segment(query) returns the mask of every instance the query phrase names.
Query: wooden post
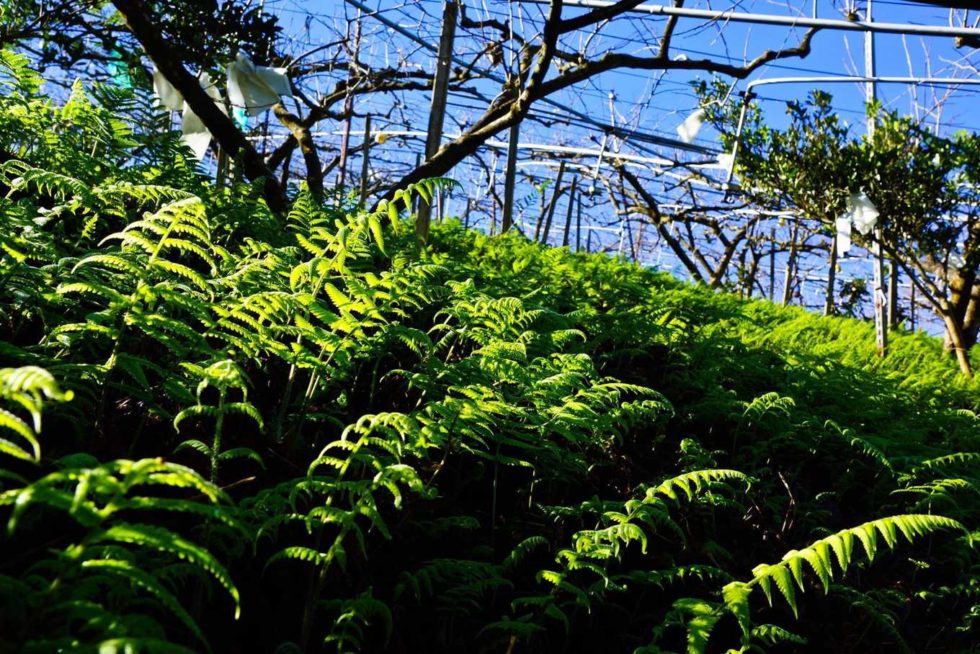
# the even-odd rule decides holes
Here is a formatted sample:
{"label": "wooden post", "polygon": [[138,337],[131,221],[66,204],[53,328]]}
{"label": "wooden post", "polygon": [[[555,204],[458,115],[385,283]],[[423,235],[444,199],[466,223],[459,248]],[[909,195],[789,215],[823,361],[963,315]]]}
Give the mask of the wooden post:
{"label": "wooden post", "polygon": [[365,119],[364,136],[362,148],[362,162],[360,186],[360,206],[365,205],[368,188],[369,164],[369,154],[371,143],[371,114],[367,114]]}
{"label": "wooden post", "polygon": [[508,150],[505,174],[505,185],[503,214],[501,228],[501,233],[507,232],[511,227],[513,223],[513,209],[516,179],[516,168],[518,147],[519,131],[520,124],[516,123],[510,127],[509,135]]}
{"label": "wooden post", "polygon": [[543,181],[540,190],[540,206],[538,216],[535,222],[534,241],[537,242],[540,240],[540,234],[547,210],[546,191],[546,185],[545,187]]}
{"label": "wooden post", "polygon": [[[421,201],[417,193],[411,200],[413,208],[413,212],[417,215],[420,209]],[[422,159],[422,155],[416,152],[415,161],[415,168],[417,169],[421,164]]]}
{"label": "wooden post", "polygon": [[825,296],[824,315],[829,316],[835,314],[835,294],[837,257],[837,236],[835,232],[830,244],[830,251],[828,265],[828,275]]}
{"label": "wooden post", "polygon": [[[557,205],[557,201],[561,193],[561,186],[566,164],[563,159],[559,165],[559,170],[557,176],[554,190],[552,196],[545,212],[544,219],[543,232],[540,236],[540,243],[547,244],[555,210]],[[536,240],[539,237],[536,231]],[[539,220],[539,228],[542,222]]]}
{"label": "wooden post", "polygon": [[[456,0],[446,0],[444,5],[443,22],[438,53],[437,67],[433,85],[433,91],[428,124],[425,155],[426,160],[432,158],[440,149],[445,114],[452,54],[459,6]],[[431,205],[422,202],[419,208],[416,225],[416,233],[422,242],[428,241],[431,216]]]}
{"label": "wooden post", "polygon": [[568,247],[569,243],[570,230],[574,206],[576,198],[577,176],[573,178],[569,193],[564,230],[563,232],[562,247]]}

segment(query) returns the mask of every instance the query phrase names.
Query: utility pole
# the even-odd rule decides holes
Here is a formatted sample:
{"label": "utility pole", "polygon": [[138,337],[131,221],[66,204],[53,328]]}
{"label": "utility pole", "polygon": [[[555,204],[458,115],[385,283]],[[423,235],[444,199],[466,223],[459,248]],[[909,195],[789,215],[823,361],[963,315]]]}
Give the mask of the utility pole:
{"label": "utility pole", "polygon": [[[428,124],[425,155],[426,160],[432,158],[440,148],[447,101],[449,76],[451,67],[452,54],[459,6],[456,0],[446,0],[444,5],[443,22],[438,52],[437,67],[433,85],[433,91]],[[416,228],[417,235],[422,242],[428,241],[431,216],[431,205],[427,203],[420,203],[417,217]]]}
{"label": "utility pole", "polygon": [[513,209],[516,179],[516,168],[520,122],[510,126],[509,135],[508,149],[505,173],[505,184],[503,214],[501,229],[501,233],[507,232],[511,227],[513,223]]}
{"label": "utility pole", "polygon": [[[872,249],[873,257],[874,278],[873,287],[876,331],[878,355],[883,358],[887,353],[888,343],[888,335],[884,281],[884,266],[881,248],[881,242],[884,235],[880,219],[874,229],[874,241]],[[868,79],[867,86],[867,101],[872,104],[876,99],[874,36],[874,32],[868,29],[865,33],[865,75]],[[867,133],[869,139],[873,138],[875,131],[875,115],[869,113],[867,123]],[[867,0],[866,22],[872,23],[872,0]]]}

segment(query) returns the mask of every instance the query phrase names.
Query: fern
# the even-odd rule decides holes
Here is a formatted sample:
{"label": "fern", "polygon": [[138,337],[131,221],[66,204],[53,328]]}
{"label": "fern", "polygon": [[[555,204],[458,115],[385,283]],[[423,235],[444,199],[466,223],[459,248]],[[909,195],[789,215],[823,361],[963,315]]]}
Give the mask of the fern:
{"label": "fern", "polygon": [[[90,468],[70,468],[47,475],[24,487],[0,493],[0,506],[12,507],[6,529],[11,536],[27,528],[24,523],[44,506],[65,514],[81,528],[84,537],[54,552],[54,557],[39,564],[50,581],[32,592],[32,602],[41,602],[52,616],[63,615],[62,629],[69,629],[73,619],[80,619],[86,612],[74,594],[91,585],[107,584],[111,587],[135,589],[146,594],[141,600],[134,597],[129,601],[154,601],[165,612],[169,612],[203,645],[205,640],[197,624],[164,581],[146,570],[147,564],[160,556],[184,565],[200,579],[212,578],[224,588],[232,600],[236,618],[241,610],[238,590],[227,571],[209,551],[169,529],[147,524],[126,522],[123,517],[133,511],[152,511],[203,516],[215,515],[213,510],[195,500],[145,494],[141,489],[158,489],[168,493],[192,491],[217,504],[224,500],[221,491],[182,466],[151,459],[137,461],[119,461]],[[89,635],[113,636],[113,612],[108,604],[94,603],[89,606],[98,616],[103,626]],[[42,635],[27,633],[28,640]]]}
{"label": "fern", "polygon": [[[41,456],[41,448],[39,440],[43,408],[46,402],[68,402],[74,397],[72,391],[61,392],[52,375],[46,370],[35,366],[29,366],[18,368],[0,368],[0,398],[10,403],[30,416],[30,423],[0,405],[0,430],[19,438],[19,442],[0,437],[0,452],[16,458],[37,462]],[[24,449],[25,442],[29,449]]]}

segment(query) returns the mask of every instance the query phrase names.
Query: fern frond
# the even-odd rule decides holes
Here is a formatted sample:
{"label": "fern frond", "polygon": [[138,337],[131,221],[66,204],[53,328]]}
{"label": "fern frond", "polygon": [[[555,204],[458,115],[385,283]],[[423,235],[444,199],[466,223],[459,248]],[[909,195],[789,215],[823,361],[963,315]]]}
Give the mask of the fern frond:
{"label": "fern frond", "polygon": [[835,574],[834,565],[835,560],[842,575],[846,573],[852,561],[855,540],[861,544],[868,560],[873,561],[877,552],[879,535],[889,549],[894,549],[897,543],[897,534],[901,533],[910,543],[923,536],[944,529],[966,530],[962,524],[949,518],[926,514],[906,514],[877,519],[850,529],[846,529],[819,540],[803,550],[792,550],[785,554],[781,562],[774,564],[762,564],[753,569],[753,579],[747,584],[761,586],[771,606],[773,582],[796,616],[798,609],[794,588],[794,583],[802,592],[805,588],[803,570],[805,563],[820,580],[826,593]]}

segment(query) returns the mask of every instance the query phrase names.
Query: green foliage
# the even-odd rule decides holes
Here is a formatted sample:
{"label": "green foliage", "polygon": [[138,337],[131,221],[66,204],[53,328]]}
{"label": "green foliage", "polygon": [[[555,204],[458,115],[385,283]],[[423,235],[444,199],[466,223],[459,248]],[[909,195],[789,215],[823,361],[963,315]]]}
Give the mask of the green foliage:
{"label": "green foliage", "polygon": [[[430,245],[420,249],[406,218],[415,197],[428,200],[450,180],[423,181],[373,212],[332,206],[300,188],[282,222],[270,214],[256,188],[235,182],[220,189],[200,178],[139,96],[123,97],[77,86],[62,108],[39,95],[35,77],[16,57],[3,56],[0,145],[12,155],[0,168],[0,316],[0,470],[0,632],[12,652],[75,649],[170,651],[701,651],[713,649],[839,651],[868,637],[908,650],[967,648],[980,611],[976,554],[970,537],[938,533],[974,527],[979,514],[977,383],[959,376],[930,338],[897,334],[889,358],[878,359],[868,325],[713,293],[608,258],[540,248],[517,235],[485,237],[449,224],[434,226]],[[826,593],[800,594],[816,582]]]}
{"label": "green foliage", "polygon": [[0,437],[0,453],[26,460],[38,462],[41,456],[41,447],[38,437],[41,430],[42,409],[46,401],[70,401],[73,396],[71,391],[61,392],[50,372],[35,366],[26,366],[19,368],[8,368],[0,369],[0,398],[17,410],[23,411],[29,415],[29,421],[20,417],[14,412],[0,406],[0,427],[7,437]]}
{"label": "green foliage", "polygon": [[[763,564],[753,569],[753,582],[760,585],[771,605],[773,582],[796,615],[798,610],[793,587],[794,581],[801,591],[805,589],[803,577],[804,562],[808,565],[823,585],[824,591],[828,593],[834,574],[834,561],[838,564],[842,574],[846,573],[851,562],[856,541],[861,544],[869,562],[873,561],[877,552],[879,535],[889,549],[894,549],[897,543],[897,534],[903,535],[909,542],[939,529],[964,529],[963,525],[951,519],[925,514],[909,514],[877,519],[850,529],[844,530],[817,541],[801,551],[793,550],[785,554],[781,562],[773,565]],[[742,601],[747,600],[747,596],[740,596]]]}

